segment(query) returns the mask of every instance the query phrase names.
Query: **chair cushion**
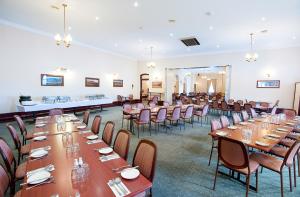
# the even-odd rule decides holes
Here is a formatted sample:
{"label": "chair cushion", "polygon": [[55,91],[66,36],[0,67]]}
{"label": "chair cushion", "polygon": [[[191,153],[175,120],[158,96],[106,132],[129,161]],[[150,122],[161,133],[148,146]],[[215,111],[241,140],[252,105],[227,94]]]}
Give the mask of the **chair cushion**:
{"label": "chair cushion", "polygon": [[146,122],[140,121],[136,119],[133,121],[137,124],[149,124],[149,122]]}
{"label": "chair cushion", "polygon": [[282,166],[283,161],[278,159],[273,156],[261,153],[254,153],[250,155],[250,159],[254,160],[260,164],[262,166],[269,169],[274,170],[272,171],[280,172],[281,164]]}
{"label": "chair cushion", "polygon": [[274,146],[271,150],[270,153],[276,155],[276,156],[284,158],[288,151],[288,149],[284,147],[280,146],[276,145],[278,146]]}
{"label": "chair cushion", "polygon": [[27,144],[21,147],[21,154],[24,155],[28,155],[30,151],[30,144]]}
{"label": "chair cushion", "polygon": [[194,115],[198,116],[202,116],[203,112],[201,111],[194,111]]}
{"label": "chair cushion", "polygon": [[288,146],[286,147],[291,147],[294,143],[296,141],[286,138],[282,139],[279,143],[281,145]]}
{"label": "chair cushion", "polygon": [[[259,166],[259,163],[253,160],[249,159],[249,163],[250,173],[251,174],[257,170]],[[236,169],[236,171],[246,175],[248,174],[248,168],[245,168],[241,169]],[[227,166],[223,164],[223,165],[227,167]]]}
{"label": "chair cushion", "polygon": [[297,133],[294,132],[290,133],[286,136],[289,138],[296,140],[300,139],[300,133]]}
{"label": "chair cushion", "polygon": [[24,179],[25,175],[26,177],[26,172],[27,164],[26,162],[21,164],[17,167],[16,171],[16,175],[15,175],[17,180]]}
{"label": "chair cushion", "polygon": [[33,132],[28,132],[25,137],[26,140],[29,140],[33,138]]}

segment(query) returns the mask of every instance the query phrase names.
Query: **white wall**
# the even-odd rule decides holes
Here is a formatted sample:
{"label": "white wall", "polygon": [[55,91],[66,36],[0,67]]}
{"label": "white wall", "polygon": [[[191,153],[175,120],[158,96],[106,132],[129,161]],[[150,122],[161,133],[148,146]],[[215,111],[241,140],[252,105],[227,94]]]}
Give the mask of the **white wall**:
{"label": "white wall", "polygon": [[[139,85],[139,77],[137,67],[137,61],[91,48],[80,46],[75,44],[68,48],[60,47],[56,46],[53,38],[2,24],[0,24],[0,66],[1,70],[0,75],[0,113],[3,113],[16,111],[16,104],[20,94],[30,95],[34,98],[39,98],[42,96],[54,96],[61,95],[79,97],[92,94],[103,94],[116,100],[116,94],[127,95],[133,92],[135,97],[138,97]],[[65,83],[64,87],[42,87],[40,84],[40,73],[52,73],[59,66],[64,66],[71,70],[65,76]],[[100,78],[100,88],[90,87],[85,87],[85,77],[93,77]],[[124,80],[124,88],[112,88],[113,74],[118,74],[118,78]],[[134,90],[130,87],[134,83]]]}
{"label": "white wall", "polygon": [[[258,51],[259,55],[257,62],[249,63],[244,60],[245,53],[240,52],[236,53],[228,53],[212,54],[189,56],[164,59],[155,61],[157,66],[153,72],[162,74],[158,77],[161,77],[163,82],[165,77],[165,68],[195,67],[199,67],[227,65],[232,65],[231,81],[230,88],[231,90],[230,97],[237,99],[241,99],[256,100],[274,102],[278,99],[280,100],[279,107],[292,108],[293,102],[295,82],[300,82],[300,47],[296,48],[276,49],[270,50]],[[261,79],[273,79],[281,81],[281,87],[278,89],[260,89],[256,88],[256,81]],[[140,61],[139,64],[139,73],[150,73],[146,66],[146,62]],[[271,74],[270,78],[267,77],[267,73]]]}

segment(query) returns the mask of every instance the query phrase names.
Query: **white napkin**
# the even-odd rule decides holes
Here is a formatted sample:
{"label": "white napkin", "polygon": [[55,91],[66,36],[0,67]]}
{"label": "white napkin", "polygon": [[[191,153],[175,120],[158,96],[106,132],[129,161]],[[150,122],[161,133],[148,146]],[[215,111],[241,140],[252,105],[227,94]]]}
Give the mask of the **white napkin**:
{"label": "white napkin", "polygon": [[35,136],[40,135],[44,135],[49,133],[49,131],[45,131],[41,132],[36,132],[32,134]]}
{"label": "white napkin", "polygon": [[55,168],[53,164],[51,164],[50,165],[43,167],[30,171],[29,171],[26,173],[27,177],[30,176],[35,173],[42,170],[46,170],[46,168],[50,166],[51,165],[51,170],[47,170],[48,171],[50,172],[55,170]]}
{"label": "white napkin", "polygon": [[80,131],[80,135],[81,134],[91,133],[91,130],[82,130],[84,131]]}
{"label": "white napkin", "polygon": [[120,156],[116,153],[112,153],[114,154],[106,155],[99,157],[99,159],[102,163],[103,162],[116,159],[120,158]]}
{"label": "white napkin", "polygon": [[103,141],[100,139],[96,139],[98,140],[89,140],[88,139],[87,144],[92,144],[101,143]]}
{"label": "white napkin", "polygon": [[[107,183],[110,188],[113,192],[116,197],[122,197],[127,195],[131,193],[130,192],[129,190],[123,182],[120,182],[118,185],[119,186],[116,186],[116,184],[114,184],[114,186],[111,187],[109,184],[110,183]],[[124,194],[122,189],[117,189],[120,191],[118,192],[116,188],[116,187],[121,187],[120,186],[120,185],[124,186],[121,188],[125,188],[123,189],[126,190],[126,193]],[[121,194],[123,195],[119,195],[119,192],[123,193]]]}
{"label": "white napkin", "polygon": [[39,150],[44,150],[48,151],[51,150],[51,146],[45,146],[47,147],[42,147],[34,149],[33,149],[29,152],[32,153]]}

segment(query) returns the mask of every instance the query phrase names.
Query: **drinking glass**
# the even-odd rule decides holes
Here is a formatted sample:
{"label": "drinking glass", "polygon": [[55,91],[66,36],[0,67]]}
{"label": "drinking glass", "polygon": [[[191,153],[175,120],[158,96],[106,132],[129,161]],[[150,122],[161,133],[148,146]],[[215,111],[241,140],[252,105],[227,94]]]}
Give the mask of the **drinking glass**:
{"label": "drinking glass", "polygon": [[242,129],[242,139],[243,137],[242,141],[245,143],[250,143],[252,138],[252,130],[248,128],[244,128],[246,129]]}

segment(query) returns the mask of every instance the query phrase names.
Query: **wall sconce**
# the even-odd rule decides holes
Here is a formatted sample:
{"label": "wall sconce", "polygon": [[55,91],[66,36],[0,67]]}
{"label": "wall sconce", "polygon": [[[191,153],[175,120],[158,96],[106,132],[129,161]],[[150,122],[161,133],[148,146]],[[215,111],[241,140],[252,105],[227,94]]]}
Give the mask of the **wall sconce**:
{"label": "wall sconce", "polygon": [[61,66],[59,67],[57,67],[55,71],[55,72],[60,74],[64,74],[70,71],[69,70],[69,69],[65,67]]}
{"label": "wall sconce", "polygon": [[271,76],[271,74],[270,73],[266,73],[267,78],[270,78]]}

